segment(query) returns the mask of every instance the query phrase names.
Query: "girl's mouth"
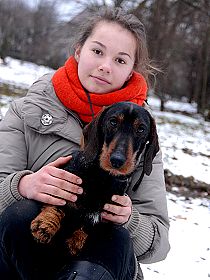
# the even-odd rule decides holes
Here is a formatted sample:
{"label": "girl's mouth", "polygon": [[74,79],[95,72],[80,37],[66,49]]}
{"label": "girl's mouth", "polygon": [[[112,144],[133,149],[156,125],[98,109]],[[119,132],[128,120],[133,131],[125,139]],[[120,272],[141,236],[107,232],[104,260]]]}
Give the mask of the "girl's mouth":
{"label": "girl's mouth", "polygon": [[92,76],[91,74],[91,78],[97,83],[102,85],[111,84],[108,80],[102,77],[96,76]]}

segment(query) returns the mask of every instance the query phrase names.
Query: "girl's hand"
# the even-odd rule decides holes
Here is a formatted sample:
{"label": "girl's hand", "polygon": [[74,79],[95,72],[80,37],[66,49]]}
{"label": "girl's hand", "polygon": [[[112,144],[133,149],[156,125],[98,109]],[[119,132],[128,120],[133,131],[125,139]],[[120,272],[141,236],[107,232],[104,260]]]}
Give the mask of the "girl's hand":
{"label": "girl's hand", "polygon": [[66,201],[70,201],[75,202],[77,199],[77,195],[83,192],[82,188],[78,186],[82,183],[82,179],[75,175],[64,170],[57,168],[62,165],[63,165],[71,159],[71,155],[67,157],[61,157],[49,164],[43,167],[38,171],[34,173],[29,175],[25,175],[20,181],[18,187],[19,193],[24,197],[29,199],[33,199],[45,203],[55,205],[65,205]]}
{"label": "girl's hand", "polygon": [[118,224],[123,224],[127,222],[128,221],[132,211],[132,204],[131,199],[127,196],[123,195],[125,196],[114,195],[111,200],[119,205],[109,204],[105,204],[104,208],[105,212],[102,212],[102,217],[104,220],[111,221]]}

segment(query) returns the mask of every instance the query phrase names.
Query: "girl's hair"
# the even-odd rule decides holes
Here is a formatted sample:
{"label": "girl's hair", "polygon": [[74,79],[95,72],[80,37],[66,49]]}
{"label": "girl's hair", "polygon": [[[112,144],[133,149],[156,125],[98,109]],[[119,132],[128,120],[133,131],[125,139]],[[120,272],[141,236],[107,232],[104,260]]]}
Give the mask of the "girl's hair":
{"label": "girl's hair", "polygon": [[83,26],[80,26],[80,31],[74,47],[80,46],[82,47],[87,39],[92,33],[97,24],[102,21],[107,22],[111,22],[116,23],[132,33],[136,39],[137,46],[135,59],[134,70],[140,73],[148,80],[148,76],[153,73],[155,69],[150,63],[147,46],[145,30],[144,26],[140,20],[135,16],[131,14],[126,13],[122,8],[102,8],[94,12],[92,12],[90,17],[84,22]]}

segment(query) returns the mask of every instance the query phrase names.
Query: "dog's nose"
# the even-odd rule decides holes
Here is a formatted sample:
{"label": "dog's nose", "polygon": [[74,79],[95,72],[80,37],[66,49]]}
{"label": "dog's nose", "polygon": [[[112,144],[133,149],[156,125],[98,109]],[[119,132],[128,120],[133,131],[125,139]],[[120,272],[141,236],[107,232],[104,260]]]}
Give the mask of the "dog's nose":
{"label": "dog's nose", "polygon": [[121,153],[115,153],[111,155],[110,160],[111,163],[113,168],[119,168],[125,163],[126,159]]}

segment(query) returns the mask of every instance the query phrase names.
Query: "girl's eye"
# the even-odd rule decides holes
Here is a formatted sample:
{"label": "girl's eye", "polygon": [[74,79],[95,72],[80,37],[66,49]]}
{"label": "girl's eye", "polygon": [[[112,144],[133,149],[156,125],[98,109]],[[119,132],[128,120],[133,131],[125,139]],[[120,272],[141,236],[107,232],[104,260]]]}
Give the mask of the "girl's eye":
{"label": "girl's eye", "polygon": [[121,64],[126,64],[125,60],[121,59],[122,58],[117,58],[116,61]]}
{"label": "girl's eye", "polygon": [[93,49],[92,51],[96,54],[98,55],[102,55],[103,54],[101,50],[97,49]]}

